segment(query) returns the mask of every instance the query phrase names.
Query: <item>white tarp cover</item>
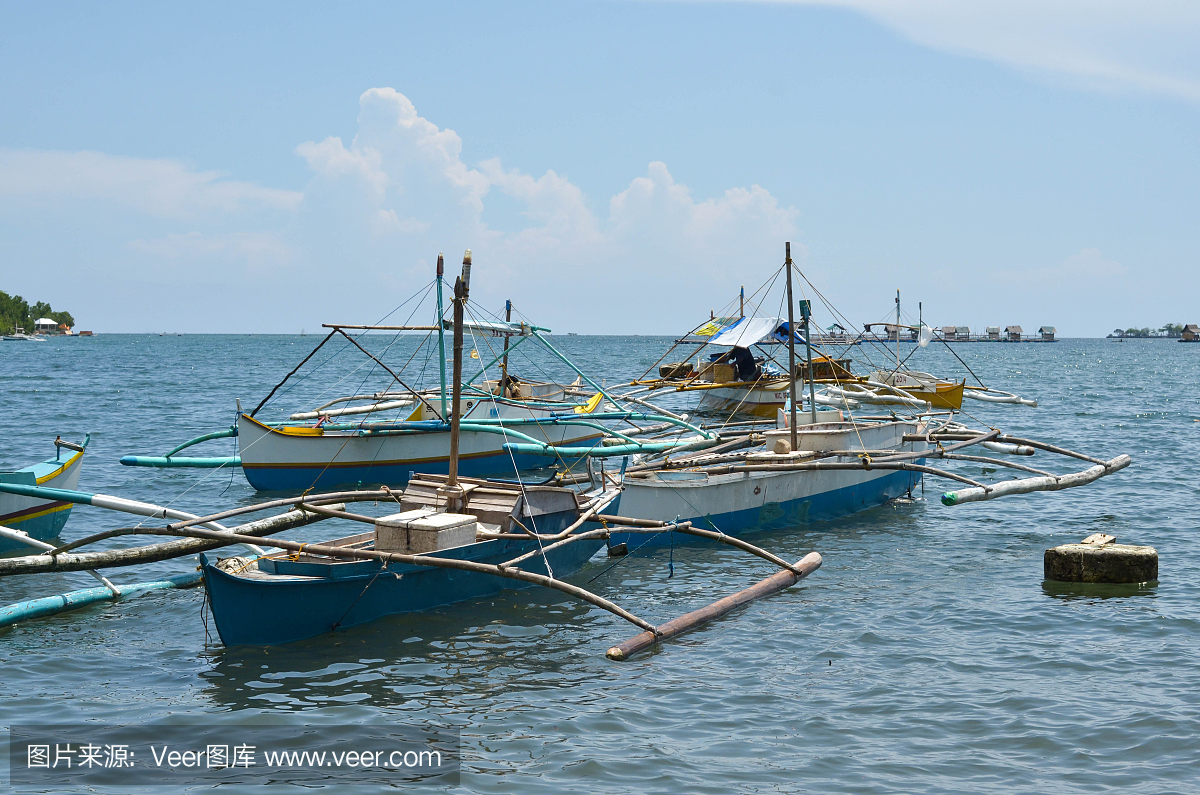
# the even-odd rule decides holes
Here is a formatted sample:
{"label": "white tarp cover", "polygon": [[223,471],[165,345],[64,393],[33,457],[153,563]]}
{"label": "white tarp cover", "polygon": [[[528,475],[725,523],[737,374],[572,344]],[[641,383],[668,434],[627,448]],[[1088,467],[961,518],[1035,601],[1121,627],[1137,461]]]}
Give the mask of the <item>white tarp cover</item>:
{"label": "white tarp cover", "polygon": [[[787,342],[786,320],[776,317],[746,317],[731,326],[723,329],[708,342],[712,345],[747,347],[765,340],[780,342]],[[803,343],[803,337],[797,333],[796,340]]]}
{"label": "white tarp cover", "polygon": [[[464,321],[463,326],[464,330],[497,335],[506,334],[515,334],[528,335],[532,333],[527,325],[516,323],[484,321]],[[448,330],[453,329],[453,320],[443,320],[443,328]]]}

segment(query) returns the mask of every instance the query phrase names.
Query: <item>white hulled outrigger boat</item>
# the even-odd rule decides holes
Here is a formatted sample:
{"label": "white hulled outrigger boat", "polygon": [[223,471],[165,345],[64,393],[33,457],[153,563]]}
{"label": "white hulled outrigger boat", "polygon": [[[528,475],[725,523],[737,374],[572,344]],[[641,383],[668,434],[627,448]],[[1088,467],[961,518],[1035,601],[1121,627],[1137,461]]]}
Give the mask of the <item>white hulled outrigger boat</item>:
{"label": "white hulled outrigger boat", "polygon": [[[27,547],[27,542],[12,534],[44,542],[57,537],[68,520],[72,506],[70,502],[38,495],[36,489],[77,489],[83,458],[90,436],[86,436],[81,445],[55,438],[56,458],[9,472],[0,472],[0,554]],[[69,455],[62,455],[65,449]]]}
{"label": "white hulled outrigger boat", "polygon": [[[324,340],[251,411],[239,411],[234,427],[189,440],[161,457],[125,456],[121,464],[154,467],[241,467],[249,483],[258,490],[301,490],[347,484],[404,485],[412,474],[447,474],[450,460],[451,384],[445,371],[445,333],[450,323],[443,315],[442,292],[444,260],[438,255],[436,325],[404,326],[325,324],[331,330]],[[511,301],[503,321],[468,319],[462,328],[477,339],[502,338],[504,346],[471,378],[461,384],[460,408],[462,420],[457,451],[460,472],[466,476],[499,475],[550,464],[543,455],[528,455],[506,448],[506,442],[520,442],[551,450],[565,469],[606,436],[613,423],[628,421],[635,413],[619,411],[617,402],[549,342],[544,335],[549,329],[511,320]],[[367,357],[388,382],[381,391],[329,399],[315,409],[292,413],[286,421],[264,422],[256,416],[281,388],[333,337],[339,336]],[[437,388],[410,387],[404,366],[393,369],[348,332],[426,331],[425,345],[436,331],[436,354],[441,362]],[[578,375],[574,384],[522,380],[510,372],[509,360],[519,346],[533,340]],[[208,440],[237,437],[239,455],[225,458],[178,457],[180,451]],[[652,406],[636,414],[699,433],[701,440],[716,439],[669,412],[659,417]],[[633,443],[633,450],[663,449],[674,445],[666,443],[648,447]],[[498,366],[497,378],[486,379],[491,366]]]}
{"label": "white hulled outrigger boat", "polygon": [[[1128,455],[1105,461],[1029,440],[1003,436],[999,430],[974,430],[954,420],[954,411],[934,411],[929,404],[897,389],[891,395],[908,408],[911,416],[855,414],[859,403],[816,390],[820,364],[835,374],[834,383],[846,380],[839,360],[827,355],[815,360],[807,337],[812,305],[799,301],[803,327],[788,343],[788,369],[807,374],[807,406],[801,408],[795,380],[789,386],[787,411],[777,411],[775,428],[761,433],[753,427],[743,437],[724,433],[721,444],[698,452],[642,455],[624,470],[620,515],[637,520],[685,520],[694,526],[732,535],[748,530],[796,526],[811,521],[834,519],[912,493],[926,475],[949,479],[970,487],[942,495],[946,506],[1037,490],[1053,490],[1082,485],[1129,465]],[[1042,450],[1090,462],[1096,466],[1082,472],[1056,474],[1009,461],[961,452],[977,444],[989,452],[1023,456]],[[967,461],[1032,473],[1038,477],[990,484],[928,465],[930,460]],[[647,536],[611,536],[610,545],[636,546],[669,543],[670,533]],[[792,300],[790,244],[785,262],[790,329]],[[804,341],[807,361],[797,368],[795,342]],[[841,405],[841,409],[817,408],[824,404]]]}

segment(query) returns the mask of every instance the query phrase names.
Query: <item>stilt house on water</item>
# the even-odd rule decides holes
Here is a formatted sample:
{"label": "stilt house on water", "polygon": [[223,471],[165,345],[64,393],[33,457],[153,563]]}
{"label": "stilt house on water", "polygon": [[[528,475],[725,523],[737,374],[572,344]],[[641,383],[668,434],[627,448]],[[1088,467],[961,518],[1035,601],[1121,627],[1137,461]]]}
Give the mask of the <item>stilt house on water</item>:
{"label": "stilt house on water", "polygon": [[1022,338],[1023,330],[1021,326],[1017,325],[1010,325],[1005,328],[1005,337],[1007,341],[1014,342],[1019,342]]}
{"label": "stilt house on water", "polygon": [[1056,328],[1052,326],[1043,326],[1039,328],[1039,332],[1042,341],[1055,341]]}

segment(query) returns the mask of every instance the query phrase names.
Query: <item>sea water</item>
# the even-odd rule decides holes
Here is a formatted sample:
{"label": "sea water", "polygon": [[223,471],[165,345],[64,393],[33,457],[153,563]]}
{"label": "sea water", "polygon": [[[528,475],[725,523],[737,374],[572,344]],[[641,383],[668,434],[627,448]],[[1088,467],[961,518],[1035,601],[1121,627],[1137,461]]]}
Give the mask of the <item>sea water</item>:
{"label": "sea water", "polygon": [[[1164,341],[1065,340],[1052,344],[963,344],[917,351],[908,365],[946,375],[974,373],[989,385],[1038,399],[1038,408],[966,402],[971,420],[1102,457],[1131,454],[1131,467],[1084,488],[946,508],[936,499],[949,484],[930,480],[913,498],[837,520],[751,536],[752,541],[792,561],[816,549],[826,561],[807,581],[622,664],[606,660],[604,650],[638,631],[612,615],[548,590],[525,590],[422,614],[395,617],[278,648],[223,648],[206,616],[202,589],[161,592],[0,629],[0,724],[434,724],[462,730],[461,792],[619,792],[1195,792],[1200,790],[1200,568],[1195,551],[1200,512],[1195,475],[1200,448],[1200,346]],[[238,471],[124,468],[116,462],[124,454],[161,455],[182,441],[232,424],[236,398],[249,410],[320,341],[320,337],[105,335],[0,345],[0,468],[11,469],[54,456],[53,437],[76,441],[92,433],[79,488],[206,513],[259,500]],[[726,548],[689,543],[616,560],[598,556],[571,580],[660,623],[770,575],[763,561]],[[1159,549],[1161,582],[1140,586],[1055,586],[1042,582],[1042,551],[1098,531]],[[334,339],[258,415],[273,421],[336,397],[387,388],[390,377]],[[553,344],[610,387],[639,375],[669,348],[670,338],[554,337]],[[0,605],[95,585],[85,573],[0,578]],[[139,520],[78,506],[62,534],[68,540]],[[195,568],[192,558],[107,572],[117,583],[149,580]],[[539,353],[512,368],[519,375],[573,379],[576,374],[550,355]],[[371,337],[367,344],[397,370],[414,352],[416,339]],[[437,379],[437,355],[422,349],[400,375],[426,385]],[[333,537],[360,529],[327,522],[291,534],[302,541]],[[491,359],[495,340],[469,340],[468,372]],[[233,455],[233,439],[193,447],[185,455]],[[1041,453],[1021,463],[1051,467],[1051,456]],[[894,353],[866,350],[876,365]],[[255,791],[298,791],[283,785],[261,785]],[[671,395],[664,404],[684,408],[683,396]],[[977,464],[958,471],[984,477]]]}

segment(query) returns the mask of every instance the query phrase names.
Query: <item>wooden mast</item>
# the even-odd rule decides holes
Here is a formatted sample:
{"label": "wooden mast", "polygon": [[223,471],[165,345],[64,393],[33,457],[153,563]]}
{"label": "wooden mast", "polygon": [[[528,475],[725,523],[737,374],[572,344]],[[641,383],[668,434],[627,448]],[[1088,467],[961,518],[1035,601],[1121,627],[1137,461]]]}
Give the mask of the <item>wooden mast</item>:
{"label": "wooden mast", "polygon": [[795,334],[793,311],[792,260],[790,252],[790,242],[785,242],[786,288],[787,292],[789,337],[788,342],[789,364],[790,416],[789,421],[791,450],[795,451],[798,447],[797,424],[797,407],[795,346],[794,342]]}
{"label": "wooden mast", "polygon": [[446,363],[443,318],[443,290],[444,258],[442,252],[439,252],[436,271],[437,307],[437,325],[439,349],[440,379],[440,392],[441,420],[445,422],[447,414],[447,400]]}
{"label": "wooden mast", "polygon": [[461,416],[461,400],[463,327],[465,306],[468,299],[472,256],[469,248],[464,255],[461,277],[457,279],[454,287],[453,308],[453,368],[450,449],[448,476],[446,486],[448,493],[448,508],[452,511],[461,510],[461,496],[455,499],[455,492],[461,494],[462,490],[458,485],[459,444]]}
{"label": "wooden mast", "polygon": [[[900,304],[900,292],[898,288],[896,295],[895,304],[896,302],[896,323],[895,327],[896,341],[896,354],[897,368],[896,372],[898,373],[901,364],[900,355],[900,325],[901,321]],[[894,386],[895,379],[892,381]]]}

